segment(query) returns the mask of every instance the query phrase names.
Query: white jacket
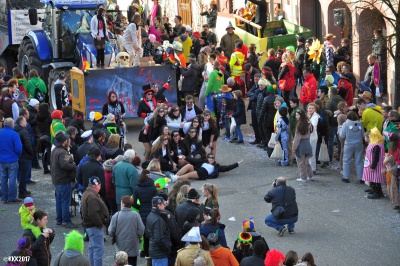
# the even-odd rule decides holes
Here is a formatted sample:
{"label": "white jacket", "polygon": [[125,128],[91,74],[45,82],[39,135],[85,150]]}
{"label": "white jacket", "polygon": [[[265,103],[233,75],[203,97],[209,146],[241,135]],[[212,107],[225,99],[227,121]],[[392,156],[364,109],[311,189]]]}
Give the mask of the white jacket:
{"label": "white jacket", "polygon": [[[98,20],[96,15],[92,17],[90,25],[91,33],[92,37],[95,38],[96,38],[97,35],[101,37],[101,38],[105,38],[107,36],[104,36],[104,32],[100,30],[98,30]],[[105,28],[105,32],[107,33],[107,24],[105,19],[103,16],[103,24]]]}
{"label": "white jacket", "polygon": [[140,25],[137,30],[137,27],[135,23],[131,23],[126,29],[122,37],[122,45],[128,50],[127,46],[133,47],[134,49],[139,48],[141,48],[142,44],[141,31]]}

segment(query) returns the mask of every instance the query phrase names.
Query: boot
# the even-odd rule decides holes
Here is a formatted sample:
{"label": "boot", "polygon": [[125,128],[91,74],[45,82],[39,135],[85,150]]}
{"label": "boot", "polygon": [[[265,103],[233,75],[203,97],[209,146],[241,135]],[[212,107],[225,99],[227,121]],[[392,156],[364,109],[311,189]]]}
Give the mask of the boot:
{"label": "boot", "polygon": [[146,258],[147,266],[152,266],[152,259],[150,258]]}

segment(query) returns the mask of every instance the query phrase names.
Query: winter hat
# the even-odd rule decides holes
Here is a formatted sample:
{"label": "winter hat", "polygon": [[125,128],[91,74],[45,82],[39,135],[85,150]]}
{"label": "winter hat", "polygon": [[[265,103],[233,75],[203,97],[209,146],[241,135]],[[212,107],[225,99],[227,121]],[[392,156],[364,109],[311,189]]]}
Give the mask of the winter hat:
{"label": "winter hat", "polygon": [[334,82],[334,77],[331,75],[326,75],[325,80],[326,81],[328,81],[332,86]]}
{"label": "winter hat", "polygon": [[53,119],[57,119],[62,120],[63,112],[60,110],[54,110],[51,114],[51,118]]}
{"label": "winter hat", "polygon": [[28,102],[28,101],[24,93],[22,92],[20,93],[19,94],[16,101],[19,102]]}
{"label": "winter hat", "polygon": [[275,94],[276,92],[276,85],[274,84],[272,85],[268,85],[267,87],[267,91],[272,94]]}
{"label": "winter hat", "polygon": [[238,238],[238,242],[239,242],[246,245],[250,244],[252,240],[252,235],[250,233],[246,232],[241,232],[240,234],[239,232]]}
{"label": "winter hat", "polygon": [[199,38],[201,37],[200,33],[198,32],[194,32],[193,35],[194,37]]}
{"label": "winter hat", "polygon": [[84,253],[84,240],[82,236],[78,231],[74,230],[71,231],[71,232],[65,235],[65,243],[64,250],[73,250],[77,251],[82,254]]}
{"label": "winter hat", "polygon": [[159,196],[156,196],[152,198],[152,205],[153,207],[157,207],[160,204],[165,204],[165,202],[163,198]]}
{"label": "winter hat", "polygon": [[258,84],[259,85],[263,85],[268,86],[269,85],[268,82],[269,84],[268,80],[264,79],[265,78],[260,78]]}
{"label": "winter hat", "polygon": [[[91,112],[90,114],[90,118],[92,122],[98,122],[104,120],[105,120],[105,116],[103,116],[100,112]],[[93,115],[91,114],[93,113]]]}
{"label": "winter hat", "polygon": [[254,221],[252,217],[250,219],[246,220],[245,219],[242,223],[242,227],[245,229],[249,229],[253,230],[254,228]]}
{"label": "winter hat", "polygon": [[26,207],[30,207],[34,205],[34,202],[32,197],[26,197],[24,200],[24,206]]}
{"label": "winter hat", "polygon": [[99,178],[95,176],[91,176],[93,177],[89,178],[89,184],[96,185],[102,184],[101,183],[101,182]]}
{"label": "winter hat", "polygon": [[260,240],[258,240],[254,242],[253,247],[253,253],[256,255],[260,256],[264,256],[266,253],[267,252],[267,248],[264,242],[265,241]]}
{"label": "winter hat", "polygon": [[288,50],[294,52],[295,52],[295,50],[294,46],[287,46],[286,49],[287,52]]}
{"label": "winter hat", "polygon": [[178,51],[182,52],[183,51],[183,47],[181,43],[179,42],[174,42],[174,44],[173,45],[175,50]]}
{"label": "winter hat", "polygon": [[33,98],[31,100],[30,98],[29,104],[32,108],[33,107],[38,104],[39,104],[39,101],[37,99]]}

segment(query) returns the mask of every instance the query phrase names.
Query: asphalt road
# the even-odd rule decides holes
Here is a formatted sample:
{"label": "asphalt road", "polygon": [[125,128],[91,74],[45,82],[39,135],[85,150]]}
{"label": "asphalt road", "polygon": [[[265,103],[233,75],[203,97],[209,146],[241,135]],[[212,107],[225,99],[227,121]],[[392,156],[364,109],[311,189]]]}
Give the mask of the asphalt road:
{"label": "asphalt road", "polygon": [[[270,247],[278,249],[285,253],[290,250],[295,250],[300,257],[306,252],[311,252],[314,256],[317,265],[363,265],[399,265],[400,257],[400,213],[393,210],[387,197],[377,200],[368,200],[363,190],[367,187],[354,183],[347,184],[340,182],[341,176],[337,170],[319,169],[315,181],[302,184],[297,183],[298,171],[296,166],[279,167],[276,162],[268,159],[265,152],[249,144],[252,139],[249,125],[244,127],[245,145],[239,145],[218,141],[217,161],[222,164],[229,164],[244,159],[240,167],[226,173],[222,173],[218,179],[208,181],[217,184],[221,216],[221,220],[227,227],[225,231],[228,243],[231,248],[241,228],[241,221],[254,215],[256,229],[264,236]],[[271,187],[273,180],[280,176],[288,178],[288,184],[296,189],[299,212],[299,220],[296,224],[295,235],[286,234],[282,238],[277,236],[277,231],[264,225],[264,218],[270,211],[270,205],[264,202],[263,197]],[[51,246],[53,258],[63,249],[64,243],[63,233],[69,231],[63,227],[55,225],[55,208],[54,189],[49,175],[42,175],[42,171],[33,171],[33,179],[39,181],[34,185],[30,185],[37,208],[47,211],[49,222],[48,227],[55,230],[56,236]],[[17,241],[22,235],[18,210],[21,205],[5,205],[0,203],[0,259],[8,255],[15,249]],[[129,122],[127,139],[139,153],[143,155],[143,146],[136,141],[142,124],[137,120]],[[111,245],[111,240],[108,236],[105,249],[104,265],[113,265],[114,249]],[[81,220],[78,214],[72,221],[79,226],[78,230],[82,231]],[[198,190],[205,181],[192,181],[192,186]],[[139,259],[139,265],[145,265],[145,259]],[[85,254],[87,255],[87,243],[85,243]],[[232,216],[237,221],[228,221]]]}

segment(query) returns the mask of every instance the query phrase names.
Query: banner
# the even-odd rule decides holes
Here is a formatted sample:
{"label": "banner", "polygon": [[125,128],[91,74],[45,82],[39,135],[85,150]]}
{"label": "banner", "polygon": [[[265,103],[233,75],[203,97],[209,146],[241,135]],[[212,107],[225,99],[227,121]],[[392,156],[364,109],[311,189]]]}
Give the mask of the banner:
{"label": "banner", "polygon": [[176,70],[169,65],[167,66],[138,67],[103,69],[90,69],[87,76],[84,77],[85,83],[86,105],[86,116],[89,117],[89,113],[92,111],[102,112],[103,105],[107,102],[107,98],[109,91],[113,90],[117,93],[119,101],[123,103],[126,111],[125,117],[137,117],[137,111],[138,105],[143,95],[142,86],[153,83],[158,83],[158,87],[160,90],[167,81],[169,76],[171,76],[172,80],[170,84],[170,88],[165,91],[164,94],[170,106],[177,104]]}
{"label": "banner", "polygon": [[380,82],[380,67],[379,62],[376,61],[374,64],[373,73],[373,77],[375,86],[378,87]]}
{"label": "banner", "polygon": [[[27,36],[28,32],[32,30],[41,30],[42,28],[42,22],[38,21],[37,25],[31,25],[29,20],[28,11],[29,10],[9,10],[9,20],[10,18],[9,27],[9,31],[10,35],[9,40],[10,44],[20,44],[25,36]],[[46,11],[43,9],[37,9],[38,14],[39,13],[43,13]]]}

